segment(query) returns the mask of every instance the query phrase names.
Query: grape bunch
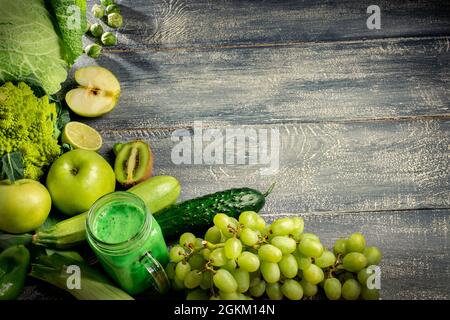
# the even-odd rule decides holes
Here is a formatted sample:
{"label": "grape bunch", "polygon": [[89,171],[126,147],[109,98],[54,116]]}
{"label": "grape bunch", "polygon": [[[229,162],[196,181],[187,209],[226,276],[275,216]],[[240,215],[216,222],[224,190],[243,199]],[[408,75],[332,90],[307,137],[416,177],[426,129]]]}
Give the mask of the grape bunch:
{"label": "grape bunch", "polygon": [[246,211],[241,213],[238,220],[221,213],[216,214],[213,219],[214,225],[207,230],[203,238],[198,238],[193,234],[188,232],[181,235],[178,243],[170,249],[170,261],[166,268],[173,290],[186,290],[188,300],[247,300],[255,298],[267,298],[273,300],[279,300],[286,298],[292,300],[322,296],[332,300],[344,299],[348,300],[365,299],[370,300],[379,299],[379,290],[368,287],[368,280],[372,273],[368,271],[369,266],[378,265],[381,259],[381,251],[375,247],[366,247],[365,238],[361,233],[355,233],[346,239],[338,239],[334,244],[332,251],[325,249],[317,235],[310,233],[304,233],[304,220],[300,217],[276,219],[272,224],[267,224],[263,218],[253,211]]}

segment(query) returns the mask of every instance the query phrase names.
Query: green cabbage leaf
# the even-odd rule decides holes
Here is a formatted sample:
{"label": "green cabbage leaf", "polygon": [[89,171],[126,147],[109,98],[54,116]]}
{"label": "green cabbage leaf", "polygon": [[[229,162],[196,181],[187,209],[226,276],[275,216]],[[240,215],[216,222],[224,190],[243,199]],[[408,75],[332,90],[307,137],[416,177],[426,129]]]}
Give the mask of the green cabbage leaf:
{"label": "green cabbage leaf", "polygon": [[53,94],[59,91],[62,83],[66,80],[68,67],[72,65],[78,56],[82,54],[82,36],[86,27],[86,0],[0,0],[0,84],[9,81],[15,82],[23,81],[32,86],[41,88],[48,94]]}

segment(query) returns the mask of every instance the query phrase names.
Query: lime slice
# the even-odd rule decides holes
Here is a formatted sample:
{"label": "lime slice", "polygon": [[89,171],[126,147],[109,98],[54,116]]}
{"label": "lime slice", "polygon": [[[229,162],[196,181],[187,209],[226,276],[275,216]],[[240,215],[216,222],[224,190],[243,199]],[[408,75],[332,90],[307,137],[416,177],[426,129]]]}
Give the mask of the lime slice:
{"label": "lime slice", "polygon": [[102,144],[102,138],[100,134],[93,128],[85,124],[78,122],[73,121],[66,124],[63,131],[62,138],[62,142],[70,145],[76,149],[81,149],[93,151],[97,151],[101,148]]}

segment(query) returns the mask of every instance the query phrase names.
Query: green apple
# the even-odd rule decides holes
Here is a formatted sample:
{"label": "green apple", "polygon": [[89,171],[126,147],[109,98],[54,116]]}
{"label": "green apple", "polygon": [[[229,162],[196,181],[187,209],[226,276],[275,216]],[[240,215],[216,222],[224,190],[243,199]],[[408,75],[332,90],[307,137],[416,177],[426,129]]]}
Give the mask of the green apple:
{"label": "green apple", "polygon": [[52,165],[48,173],[46,183],[52,199],[54,206],[63,213],[69,215],[75,215],[87,211],[97,199],[115,190],[115,175],[113,169],[105,159],[96,152],[80,149],[76,149],[61,155]]}
{"label": "green apple", "polygon": [[25,233],[36,229],[44,223],[48,216],[51,209],[51,198],[49,193],[45,187],[37,181],[26,179],[22,179],[12,183],[8,180],[0,181],[0,230],[10,233]]}
{"label": "green apple", "polygon": [[72,111],[77,114],[86,117],[97,117],[109,112],[115,107],[119,99],[120,93],[120,83],[112,72],[102,67],[96,66],[90,66],[86,67],[80,68],[75,72],[75,79],[79,86],[79,87],[71,90],[66,94],[65,99],[67,104]]}

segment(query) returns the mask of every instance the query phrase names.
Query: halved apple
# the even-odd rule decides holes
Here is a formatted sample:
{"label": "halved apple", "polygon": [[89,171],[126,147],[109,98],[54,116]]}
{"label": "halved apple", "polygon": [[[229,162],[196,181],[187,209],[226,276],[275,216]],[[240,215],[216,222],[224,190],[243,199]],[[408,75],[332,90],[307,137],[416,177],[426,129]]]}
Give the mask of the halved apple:
{"label": "halved apple", "polygon": [[79,68],[75,73],[75,79],[79,86],[79,87],[71,90],[66,94],[65,99],[70,109],[77,114],[86,117],[97,117],[109,112],[116,106],[120,95],[120,85],[118,80],[113,73],[103,67],[95,66]]}

